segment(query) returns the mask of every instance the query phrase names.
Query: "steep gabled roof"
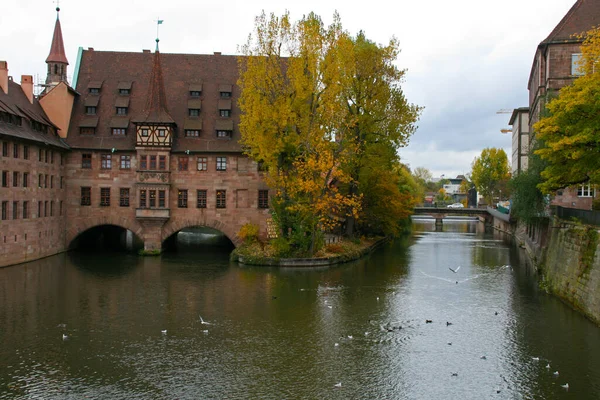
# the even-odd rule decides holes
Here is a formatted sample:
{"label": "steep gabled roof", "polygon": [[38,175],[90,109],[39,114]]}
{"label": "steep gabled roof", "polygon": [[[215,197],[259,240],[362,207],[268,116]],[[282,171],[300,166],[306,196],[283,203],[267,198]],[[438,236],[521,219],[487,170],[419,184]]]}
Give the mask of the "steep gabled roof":
{"label": "steep gabled roof", "polygon": [[594,27],[600,25],[600,1],[596,0],[577,0],[575,3],[554,29],[540,44],[544,44],[568,41],[581,41],[581,39],[577,39],[574,35],[582,34]]}
{"label": "steep gabled roof", "polygon": [[151,123],[167,123],[171,124],[175,123],[168,111],[163,77],[160,57],[160,53],[157,48],[154,54],[153,66],[147,98],[146,106],[144,110],[143,117],[135,120],[135,122]]}
{"label": "steep gabled roof", "polygon": [[69,64],[65,54],[65,52],[62,34],[61,26],[58,14],[59,9],[57,7],[57,16],[51,47],[50,52],[46,60],[46,63],[52,62],[56,62],[63,63],[68,65]]}

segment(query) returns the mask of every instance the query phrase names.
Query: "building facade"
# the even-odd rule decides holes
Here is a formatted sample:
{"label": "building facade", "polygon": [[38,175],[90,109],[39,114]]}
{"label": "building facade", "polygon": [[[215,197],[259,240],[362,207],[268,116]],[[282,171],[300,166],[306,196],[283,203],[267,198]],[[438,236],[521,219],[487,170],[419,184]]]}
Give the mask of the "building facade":
{"label": "building facade", "polygon": [[[577,0],[573,6],[548,36],[537,47],[532,65],[528,83],[529,97],[529,131],[531,135],[529,142],[535,139],[535,133],[533,126],[543,114],[546,102],[558,93],[561,88],[572,83],[580,74],[578,62],[581,55],[580,48],[583,41],[582,35],[589,30],[600,25],[600,2],[596,0]],[[586,185],[578,188],[568,188],[558,191],[551,204],[567,207],[591,210],[593,198],[597,195],[595,189],[588,190]]]}
{"label": "building facade", "polygon": [[72,88],[66,80],[68,61],[64,53],[60,21],[57,17],[50,53],[46,61],[49,69],[45,87],[39,98],[34,98],[32,77],[26,77],[20,86],[9,78],[5,62],[0,64],[3,91],[0,95],[0,140],[5,151],[0,158],[4,181],[1,188],[2,218],[0,266],[23,262],[69,249],[81,234],[92,228],[109,225],[126,229],[151,253],[159,253],[164,242],[179,231],[188,227],[205,226],[222,231],[236,246],[239,242],[237,234],[245,222],[259,225],[261,234],[266,235],[269,212],[269,193],[258,164],[244,155],[240,143],[238,97],[238,57],[225,55],[161,54],[156,45],[156,51],[124,52],[82,50],[77,61],[76,80]]}
{"label": "building facade", "polygon": [[512,127],[512,158],[511,162],[512,168],[512,175],[515,176],[521,172],[527,170],[528,166],[530,140],[529,129],[529,107],[522,107],[513,110],[509,123]]}

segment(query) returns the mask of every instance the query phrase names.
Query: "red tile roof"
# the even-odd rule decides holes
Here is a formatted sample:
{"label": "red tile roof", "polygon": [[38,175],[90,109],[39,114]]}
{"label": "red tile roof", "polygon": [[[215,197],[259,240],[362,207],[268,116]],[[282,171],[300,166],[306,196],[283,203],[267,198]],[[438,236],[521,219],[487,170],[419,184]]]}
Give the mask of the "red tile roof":
{"label": "red tile roof", "polygon": [[34,98],[32,105],[23,91],[20,85],[9,79],[7,94],[0,90],[0,112],[5,112],[21,118],[21,125],[10,123],[0,120],[0,137],[4,136],[56,147],[64,149],[68,149],[68,147],[62,139],[54,132],[43,132],[33,129],[31,121],[34,121],[44,126],[55,128],[54,126],[40,105],[38,100]]}
{"label": "red tile roof", "polygon": [[57,62],[67,64],[69,64],[67,59],[65,53],[61,27],[60,21],[57,13],[57,17],[50,51],[45,63],[52,62]]}
{"label": "red tile roof", "polygon": [[[152,109],[156,112],[147,114],[149,118],[162,120],[168,118],[160,112],[167,112],[176,125],[172,151],[213,152],[242,152],[238,141],[240,137],[238,126],[240,113],[236,102],[240,92],[236,84],[238,77],[238,57],[225,55],[202,55],[161,53],[158,57],[151,53],[143,53],[84,50],[81,58],[76,89],[81,95],[76,97],[66,143],[75,148],[135,150],[135,125],[130,122],[126,136],[113,136],[111,132],[111,122],[116,115],[116,101],[121,97],[118,88],[124,82],[131,82],[128,113],[133,123]],[[85,110],[86,100],[93,97],[98,97],[96,134],[92,135],[80,135],[80,128],[86,119]],[[220,89],[228,84],[232,91],[232,118],[221,118],[219,112]],[[224,122],[217,121],[229,121],[233,126],[232,139],[216,137],[216,127]],[[190,99],[201,100],[201,108],[199,117],[189,117],[187,104]],[[202,126],[199,137],[185,137],[184,128]],[[101,84],[99,96],[89,93],[89,85],[93,82]],[[201,96],[197,98],[190,96],[190,88],[201,89]],[[161,76],[152,75],[159,62]],[[151,88],[163,80],[163,90]]]}
{"label": "red tile roof", "polygon": [[576,2],[549,35],[549,36],[539,44],[544,44],[568,41],[582,41],[572,36],[584,33],[596,26],[600,25],[600,0],[577,0]]}

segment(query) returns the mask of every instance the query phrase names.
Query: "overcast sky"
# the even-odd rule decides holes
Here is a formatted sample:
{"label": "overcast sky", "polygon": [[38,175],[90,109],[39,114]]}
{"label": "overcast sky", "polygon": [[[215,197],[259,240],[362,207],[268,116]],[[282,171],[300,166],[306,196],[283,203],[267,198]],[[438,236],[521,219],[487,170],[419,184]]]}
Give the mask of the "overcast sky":
{"label": "overcast sky", "polygon": [[[401,51],[396,65],[408,71],[403,86],[409,102],[426,107],[409,145],[400,152],[403,161],[413,167],[427,167],[436,176],[452,176],[469,172],[472,160],[486,147],[503,147],[510,157],[510,134],[501,134],[500,129],[507,127],[510,114],[496,114],[498,110],[527,106],[527,82],[536,47],[551,31],[576,0],[426,0],[404,1],[307,0],[299,1],[265,0],[244,1],[142,0],[60,0],[60,18],[69,66],[69,75],[73,75],[78,47],[115,51],[135,51],[154,49],[157,17],[165,21],[160,27],[160,48],[163,53],[236,54],[253,29],[254,19],[263,10],[281,15],[287,8],[294,20],[313,10],[329,24],[336,9],[339,13],[344,28],[353,34],[363,29],[369,39],[386,44],[393,35],[399,39]],[[3,0],[0,15],[0,60],[8,61],[10,75],[18,82],[23,73],[45,78],[45,60],[49,51],[56,15],[53,0]]]}

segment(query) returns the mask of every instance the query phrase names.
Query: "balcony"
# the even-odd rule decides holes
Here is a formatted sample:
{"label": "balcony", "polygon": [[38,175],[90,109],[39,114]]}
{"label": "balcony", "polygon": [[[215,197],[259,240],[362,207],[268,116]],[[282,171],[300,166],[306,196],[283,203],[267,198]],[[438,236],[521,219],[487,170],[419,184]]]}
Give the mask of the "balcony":
{"label": "balcony", "polygon": [[142,220],[148,220],[165,221],[170,218],[170,208],[136,208],[136,218]]}

